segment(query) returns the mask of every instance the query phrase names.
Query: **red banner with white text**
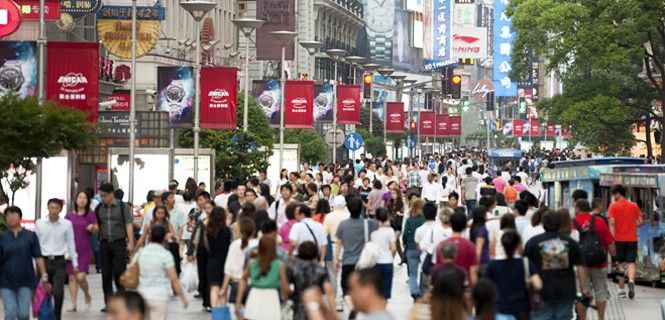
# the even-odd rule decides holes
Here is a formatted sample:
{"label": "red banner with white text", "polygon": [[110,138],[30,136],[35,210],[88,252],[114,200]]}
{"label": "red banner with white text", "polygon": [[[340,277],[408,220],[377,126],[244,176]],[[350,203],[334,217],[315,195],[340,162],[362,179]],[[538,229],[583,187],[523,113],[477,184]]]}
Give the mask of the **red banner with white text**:
{"label": "red banner with white text", "polygon": [[548,137],[555,137],[556,135],[556,128],[554,124],[547,124],[547,128],[546,135]]}
{"label": "red banner with white text", "polygon": [[360,90],[360,85],[337,85],[337,124],[360,124],[361,105]]}
{"label": "red banner with white text", "polygon": [[238,71],[236,68],[222,67],[202,67],[200,75],[201,93],[200,127],[207,129],[236,129],[237,125],[237,75]]}
{"label": "red banner with white text", "polygon": [[71,42],[49,41],[47,48],[46,94],[47,98],[65,106],[88,112],[88,121],[96,121],[99,106],[98,102],[99,88],[99,44],[95,42]]}
{"label": "red banner with white text", "polygon": [[400,102],[386,102],[386,113],[387,117],[386,126],[386,133],[405,133],[405,121],[404,104]]}
{"label": "red banner with white text", "polygon": [[313,81],[288,80],[285,85],[285,107],[284,114],[285,128],[313,128],[313,105],[314,85]]}
{"label": "red banner with white text", "polygon": [[445,137],[450,135],[448,121],[449,123],[448,115],[443,115],[441,114],[436,116],[436,123],[437,121],[436,130],[436,135],[439,137]]}
{"label": "red banner with white text", "polygon": [[449,135],[453,137],[460,137],[461,135],[461,124],[462,126],[461,120],[461,116],[457,115],[451,115],[449,116],[448,117]]}
{"label": "red banner with white text", "polygon": [[534,119],[531,119],[529,123],[530,123],[530,135],[533,137],[538,137],[540,134],[539,125],[538,120]]}
{"label": "red banner with white text", "polygon": [[513,136],[516,137],[522,137],[524,133],[524,121],[521,119],[514,119],[513,122]]}
{"label": "red banner with white text", "polygon": [[419,119],[420,132],[420,136],[427,137],[431,137],[435,136],[436,129],[435,126],[435,117],[434,112],[430,111],[425,112],[420,112]]}

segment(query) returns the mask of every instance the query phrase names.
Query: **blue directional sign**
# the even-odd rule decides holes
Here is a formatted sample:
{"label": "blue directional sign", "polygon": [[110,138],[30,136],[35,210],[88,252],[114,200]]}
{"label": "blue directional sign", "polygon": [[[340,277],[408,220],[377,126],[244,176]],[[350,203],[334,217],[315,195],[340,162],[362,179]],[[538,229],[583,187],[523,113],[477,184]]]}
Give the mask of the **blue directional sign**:
{"label": "blue directional sign", "polygon": [[344,140],[344,144],[345,148],[351,151],[355,151],[359,149],[363,146],[364,142],[363,138],[358,134],[354,132],[350,132],[352,133],[347,134]]}
{"label": "blue directional sign", "polygon": [[406,141],[406,146],[409,148],[415,148],[415,147],[417,143],[417,139],[415,135],[412,135],[408,137]]}
{"label": "blue directional sign", "polygon": [[492,121],[490,121],[489,126],[490,124],[490,129],[491,131],[495,131],[497,130],[496,126],[496,122]]}

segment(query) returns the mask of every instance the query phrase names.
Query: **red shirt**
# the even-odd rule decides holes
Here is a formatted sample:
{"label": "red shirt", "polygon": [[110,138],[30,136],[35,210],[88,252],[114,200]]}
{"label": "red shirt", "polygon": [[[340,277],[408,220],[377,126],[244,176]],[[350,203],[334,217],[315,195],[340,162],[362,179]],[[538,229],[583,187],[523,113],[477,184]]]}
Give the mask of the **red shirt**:
{"label": "red shirt", "polygon": [[475,266],[479,264],[478,258],[476,252],[476,248],[475,244],[468,240],[462,237],[457,237],[453,236],[443,241],[437,247],[436,252],[436,263],[441,265],[441,258],[439,254],[439,247],[444,243],[452,243],[456,245],[457,251],[455,261],[454,261],[456,265],[462,268],[469,274],[470,272],[470,267]]}
{"label": "red shirt", "polygon": [[638,206],[633,202],[626,199],[622,199],[614,202],[609,206],[608,213],[608,217],[615,220],[615,235],[616,241],[625,242],[638,242],[637,233],[637,220],[641,218],[641,212]]}
{"label": "red shirt", "polygon": [[[599,235],[600,239],[601,245],[607,250],[610,244],[614,243],[614,238],[611,233],[608,226],[602,218],[594,216],[594,228]],[[587,230],[590,226],[591,220],[591,215],[588,213],[581,213],[576,215],[575,219],[580,226],[583,230]],[[598,265],[593,266],[593,268],[607,268],[607,262],[603,263]],[[575,230],[574,222],[572,226]]]}

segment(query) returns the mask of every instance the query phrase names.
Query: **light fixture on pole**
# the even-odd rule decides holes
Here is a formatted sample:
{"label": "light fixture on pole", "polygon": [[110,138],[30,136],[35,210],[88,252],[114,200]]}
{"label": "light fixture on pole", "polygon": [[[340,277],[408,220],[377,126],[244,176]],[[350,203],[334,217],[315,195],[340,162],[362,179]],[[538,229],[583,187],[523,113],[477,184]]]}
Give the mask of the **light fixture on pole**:
{"label": "light fixture on pole", "polygon": [[[372,93],[372,97],[370,98],[369,105],[369,131],[370,135],[372,134],[373,122],[373,91]],[[381,67],[379,64],[372,63],[368,63],[363,65],[363,67],[367,73],[374,75],[372,74]]]}
{"label": "light fixture on pole", "polygon": [[358,56],[347,56],[349,57],[345,57],[345,60],[350,63],[353,67],[353,84],[356,84],[357,78],[356,70],[357,70],[359,65],[366,60],[364,57]]}
{"label": "light fixture on pole", "polygon": [[[311,58],[312,57],[323,47],[324,43],[319,41],[300,41],[299,43],[302,47],[306,49]],[[309,62],[307,62],[307,67],[306,69],[308,73],[309,71]],[[312,75],[312,80],[313,78],[313,73]]]}
{"label": "light fixture on pole", "polygon": [[283,170],[284,135],[284,126],[285,92],[285,62],[286,47],[297,35],[297,33],[292,31],[273,31],[269,33],[280,42],[281,46],[280,80],[281,86],[280,117],[279,140],[279,170]]}
{"label": "light fixture on pole", "polygon": [[199,141],[200,125],[200,74],[201,62],[200,23],[208,12],[216,7],[216,2],[202,0],[183,1],[179,3],[182,8],[189,12],[195,21],[196,54],[194,68],[195,93],[194,118],[194,125],[193,130],[194,134],[193,177],[198,182]]}
{"label": "light fixture on pole", "polygon": [[261,26],[265,22],[262,20],[247,18],[240,18],[231,20],[232,22],[240,32],[242,32],[246,39],[245,44],[245,57],[244,88],[244,96],[243,100],[244,104],[243,115],[243,132],[246,132],[248,129],[248,118],[249,74],[249,46],[250,38],[251,34]]}
{"label": "light fixture on pole", "polygon": [[[381,68],[376,71],[385,78],[389,77],[395,72],[394,69],[390,68]],[[383,124],[383,128],[384,144],[387,140],[387,132],[386,134],[387,126],[387,109],[388,108],[384,107],[383,116],[384,121]]]}
{"label": "light fixture on pole", "polygon": [[334,60],[334,71],[333,92],[333,96],[334,100],[332,106],[333,104],[333,130],[334,134],[332,155],[333,163],[336,163],[337,137],[337,96],[338,74],[338,64],[341,58],[345,56],[348,53],[342,49],[331,49],[326,51],[326,53],[330,58]]}

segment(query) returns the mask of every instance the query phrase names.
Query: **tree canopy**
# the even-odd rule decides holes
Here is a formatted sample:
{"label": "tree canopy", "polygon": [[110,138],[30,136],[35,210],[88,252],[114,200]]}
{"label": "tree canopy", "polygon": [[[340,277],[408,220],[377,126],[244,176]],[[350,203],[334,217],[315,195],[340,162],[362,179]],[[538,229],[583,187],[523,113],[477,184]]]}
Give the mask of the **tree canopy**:
{"label": "tree canopy", "polygon": [[328,151],[327,146],[324,140],[318,132],[312,129],[290,129],[285,131],[284,139],[285,143],[300,144],[300,162],[307,162],[311,164],[315,164],[319,162],[328,163]]}

